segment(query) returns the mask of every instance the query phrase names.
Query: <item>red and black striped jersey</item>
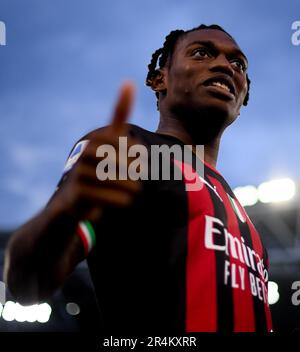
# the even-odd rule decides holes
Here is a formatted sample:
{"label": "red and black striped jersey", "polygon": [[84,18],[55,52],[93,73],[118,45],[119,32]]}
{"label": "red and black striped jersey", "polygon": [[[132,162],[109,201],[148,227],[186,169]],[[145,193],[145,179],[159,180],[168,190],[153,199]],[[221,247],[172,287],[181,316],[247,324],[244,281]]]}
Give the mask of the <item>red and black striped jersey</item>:
{"label": "red and black striped jersey", "polygon": [[[186,189],[187,178],[185,172],[195,171],[193,162],[189,164],[174,158],[170,160],[173,168],[178,168],[182,174],[182,179],[159,180],[148,180],[143,182],[143,190],[131,207],[124,209],[106,209],[101,223],[93,224],[96,236],[96,245],[89,254],[87,259],[102,318],[104,331],[129,332],[213,332],[267,332],[272,330],[271,316],[268,301],[268,257],[260,237],[254,226],[227,183],[217,170],[204,162],[204,174],[198,177],[204,185],[198,191]],[[148,149],[153,145],[183,146],[182,142],[174,137],[150,132],[130,124],[130,133],[141,141]]]}

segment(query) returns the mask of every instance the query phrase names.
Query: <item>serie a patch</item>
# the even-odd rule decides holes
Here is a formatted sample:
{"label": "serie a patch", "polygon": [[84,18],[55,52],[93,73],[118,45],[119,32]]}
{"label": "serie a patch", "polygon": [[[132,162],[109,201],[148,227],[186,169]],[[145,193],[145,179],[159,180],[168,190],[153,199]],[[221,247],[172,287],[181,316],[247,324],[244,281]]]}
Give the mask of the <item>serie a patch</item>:
{"label": "serie a patch", "polygon": [[89,141],[87,140],[83,140],[79,142],[78,142],[74,147],[64,167],[63,172],[64,173],[69,172],[67,171],[71,170],[75,163],[76,163],[86,147]]}

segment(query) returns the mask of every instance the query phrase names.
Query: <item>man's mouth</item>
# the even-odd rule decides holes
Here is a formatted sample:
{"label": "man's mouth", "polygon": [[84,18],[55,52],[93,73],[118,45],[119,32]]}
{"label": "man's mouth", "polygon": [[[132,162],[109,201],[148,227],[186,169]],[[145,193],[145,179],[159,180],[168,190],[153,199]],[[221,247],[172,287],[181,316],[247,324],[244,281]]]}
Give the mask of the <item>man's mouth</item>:
{"label": "man's mouth", "polygon": [[213,86],[217,86],[222,88],[228,91],[229,92],[230,92],[230,88],[225,84],[219,82],[219,81],[215,81],[210,84],[209,85]]}
{"label": "man's mouth", "polygon": [[204,86],[211,87],[216,87],[219,91],[223,91],[230,94],[230,95],[234,97],[235,95],[235,89],[233,83],[228,79],[224,77],[215,77],[207,80],[203,83]]}

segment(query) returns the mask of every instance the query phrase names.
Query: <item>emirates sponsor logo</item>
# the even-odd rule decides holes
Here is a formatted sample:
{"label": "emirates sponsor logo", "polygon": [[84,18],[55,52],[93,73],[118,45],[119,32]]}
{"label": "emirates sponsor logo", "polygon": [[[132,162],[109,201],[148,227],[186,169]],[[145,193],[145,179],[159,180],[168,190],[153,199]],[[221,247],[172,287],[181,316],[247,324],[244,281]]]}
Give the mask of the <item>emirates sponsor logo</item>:
{"label": "emirates sponsor logo", "polygon": [[[263,260],[255,250],[247,245],[243,236],[237,237],[230,233],[220,219],[206,215],[205,218],[205,229],[204,244],[206,249],[211,250],[224,252],[225,259],[224,266],[224,285],[230,285],[234,289],[239,289],[244,291],[246,288],[246,275],[248,275],[250,287],[252,295],[258,297],[258,299],[267,303],[267,291],[268,273]],[[249,270],[246,270],[248,266]]]}

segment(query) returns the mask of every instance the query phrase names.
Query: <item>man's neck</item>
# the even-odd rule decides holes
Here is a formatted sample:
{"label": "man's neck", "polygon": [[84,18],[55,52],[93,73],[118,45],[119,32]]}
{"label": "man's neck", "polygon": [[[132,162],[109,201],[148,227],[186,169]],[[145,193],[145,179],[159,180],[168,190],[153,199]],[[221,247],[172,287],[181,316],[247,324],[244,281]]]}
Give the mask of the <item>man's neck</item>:
{"label": "man's neck", "polygon": [[198,134],[196,138],[193,133],[191,133],[181,124],[179,120],[171,118],[164,118],[161,119],[156,133],[172,136],[177,138],[182,141],[186,145],[192,145],[194,152],[196,149],[196,145],[204,145],[204,160],[209,164],[214,167],[216,167],[219,149],[220,143],[220,139],[223,131],[216,136],[212,138],[208,141],[203,142],[203,139]]}

